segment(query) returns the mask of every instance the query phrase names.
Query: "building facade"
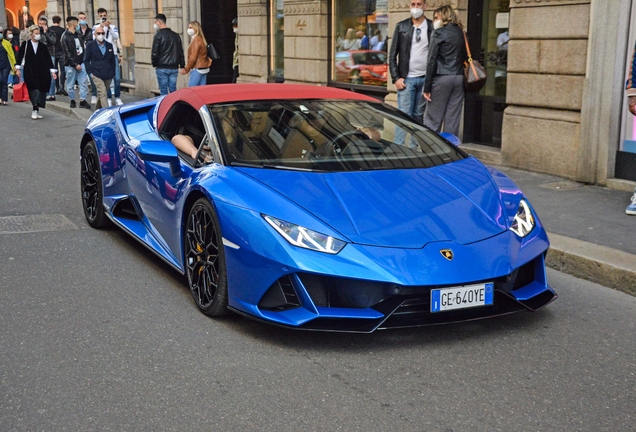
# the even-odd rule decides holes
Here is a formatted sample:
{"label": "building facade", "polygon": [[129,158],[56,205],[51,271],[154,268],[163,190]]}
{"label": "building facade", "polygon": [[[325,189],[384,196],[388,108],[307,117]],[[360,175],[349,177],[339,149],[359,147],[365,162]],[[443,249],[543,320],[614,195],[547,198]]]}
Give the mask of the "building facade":
{"label": "building facade", "polygon": [[[438,6],[449,4],[456,8],[467,30],[472,54],[488,69],[488,83],[481,92],[466,96],[462,133],[467,150],[494,162],[595,184],[632,185],[619,180],[636,181],[636,124],[627,111],[623,88],[636,34],[636,4],[629,0],[427,0],[427,17]],[[159,11],[167,16],[169,27],[181,34],[187,49],[187,23],[195,19],[202,23],[208,41],[213,43],[221,55],[208,76],[208,83],[228,82],[231,78],[234,41],[230,20],[239,17],[240,82],[287,82],[340,87],[367,94],[396,105],[396,91],[388,74],[387,52],[396,22],[409,17],[410,0],[50,0],[44,6],[44,0],[0,0],[5,3],[8,18],[14,19],[24,4],[32,13],[65,16],[82,11],[95,18],[98,7],[108,8],[111,19],[119,25],[124,51],[122,78],[125,87],[143,97],[157,93],[156,79],[150,60],[154,17]],[[185,77],[181,77],[180,85],[185,85]]]}

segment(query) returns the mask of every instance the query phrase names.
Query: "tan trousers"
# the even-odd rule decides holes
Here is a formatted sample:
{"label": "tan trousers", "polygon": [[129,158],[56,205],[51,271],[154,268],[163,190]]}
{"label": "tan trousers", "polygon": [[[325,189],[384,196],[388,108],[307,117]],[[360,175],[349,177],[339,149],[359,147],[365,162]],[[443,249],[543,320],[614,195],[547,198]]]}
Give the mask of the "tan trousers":
{"label": "tan trousers", "polygon": [[108,103],[107,90],[110,85],[111,79],[103,80],[94,75],[91,76],[96,87],[97,95],[98,100],[97,101],[95,109],[104,108],[108,107]]}

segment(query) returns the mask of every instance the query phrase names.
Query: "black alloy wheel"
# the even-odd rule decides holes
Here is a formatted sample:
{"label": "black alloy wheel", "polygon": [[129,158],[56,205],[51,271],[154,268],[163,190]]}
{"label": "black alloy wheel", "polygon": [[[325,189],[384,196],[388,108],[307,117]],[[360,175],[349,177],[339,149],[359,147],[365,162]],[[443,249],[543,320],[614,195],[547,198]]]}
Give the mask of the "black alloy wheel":
{"label": "black alloy wheel", "polygon": [[90,141],[85,147],[82,153],[81,162],[81,189],[83,208],[86,220],[91,227],[96,228],[103,228],[109,226],[110,222],[104,211],[103,202],[103,193],[102,180],[100,168],[99,155],[94,142]]}
{"label": "black alloy wheel", "polygon": [[206,199],[202,198],[195,203],[188,216],[184,246],[187,277],[193,298],[199,309],[208,316],[220,316],[227,313],[228,298],[224,248],[218,219],[211,203]]}

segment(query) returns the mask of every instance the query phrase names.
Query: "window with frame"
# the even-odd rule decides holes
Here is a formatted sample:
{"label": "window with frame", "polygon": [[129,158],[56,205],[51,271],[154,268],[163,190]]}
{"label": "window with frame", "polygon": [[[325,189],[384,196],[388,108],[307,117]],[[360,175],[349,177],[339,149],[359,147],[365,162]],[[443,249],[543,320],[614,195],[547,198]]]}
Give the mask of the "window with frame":
{"label": "window with frame", "polygon": [[331,78],[333,82],[382,87],[386,88],[388,75],[388,0],[332,0],[332,33],[331,37],[333,57]]}
{"label": "window with frame", "polygon": [[269,75],[275,82],[282,82],[284,77],[284,0],[270,0],[269,9],[270,41],[270,58]]}

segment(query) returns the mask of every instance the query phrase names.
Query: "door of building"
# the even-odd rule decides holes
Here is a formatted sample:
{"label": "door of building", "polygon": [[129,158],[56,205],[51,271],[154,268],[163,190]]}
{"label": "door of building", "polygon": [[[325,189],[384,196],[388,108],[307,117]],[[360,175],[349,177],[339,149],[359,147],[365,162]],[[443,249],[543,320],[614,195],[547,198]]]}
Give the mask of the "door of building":
{"label": "door of building", "polygon": [[473,58],[477,59],[486,68],[488,76],[486,85],[479,93],[467,94],[465,102],[464,142],[478,143],[495,147],[501,147],[501,142],[503,119],[503,114],[506,104],[507,64],[508,44],[509,0],[470,0],[468,8],[468,39]]}
{"label": "door of building", "polygon": [[207,78],[207,84],[231,83],[232,79],[233,70],[232,67],[235,35],[232,29],[232,20],[237,17],[237,0],[201,0],[201,23],[204,34],[208,42],[213,44],[220,56],[220,59],[214,61]]}

